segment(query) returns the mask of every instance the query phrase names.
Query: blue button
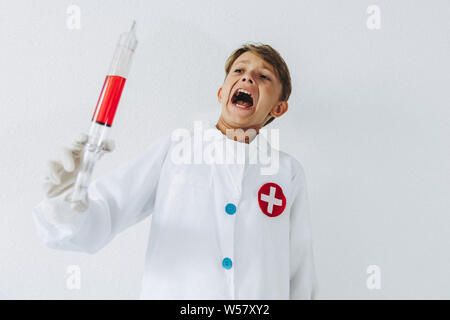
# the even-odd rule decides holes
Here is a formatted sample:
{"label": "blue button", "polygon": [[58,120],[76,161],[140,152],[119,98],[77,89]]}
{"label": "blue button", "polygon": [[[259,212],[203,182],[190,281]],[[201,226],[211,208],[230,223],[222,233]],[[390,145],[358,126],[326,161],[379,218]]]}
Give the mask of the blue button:
{"label": "blue button", "polygon": [[228,203],[225,208],[226,213],[230,215],[234,214],[236,211],[236,206],[234,204],[230,203]]}
{"label": "blue button", "polygon": [[223,259],[222,264],[225,269],[230,269],[232,266],[232,260],[229,258],[227,257]]}

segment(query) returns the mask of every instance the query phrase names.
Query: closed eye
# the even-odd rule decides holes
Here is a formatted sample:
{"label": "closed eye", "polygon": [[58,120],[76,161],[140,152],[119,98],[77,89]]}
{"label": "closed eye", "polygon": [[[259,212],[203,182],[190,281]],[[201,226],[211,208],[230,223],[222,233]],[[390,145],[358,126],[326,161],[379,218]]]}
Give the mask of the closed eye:
{"label": "closed eye", "polygon": [[[262,79],[269,80],[270,82],[270,78],[265,75],[261,74],[260,76]],[[242,69],[235,69],[235,71],[233,72],[240,73],[242,72]]]}

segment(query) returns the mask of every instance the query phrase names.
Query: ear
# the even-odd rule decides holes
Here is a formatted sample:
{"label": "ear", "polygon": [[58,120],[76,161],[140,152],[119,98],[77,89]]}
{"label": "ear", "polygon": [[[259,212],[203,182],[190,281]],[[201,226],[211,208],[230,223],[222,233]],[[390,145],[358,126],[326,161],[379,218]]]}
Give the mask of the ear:
{"label": "ear", "polygon": [[220,103],[221,103],[222,98],[221,95],[222,87],[220,87],[217,94],[219,104]]}
{"label": "ear", "polygon": [[280,101],[273,107],[270,113],[270,115],[276,118],[277,118],[283,115],[288,109],[288,102],[286,101]]}

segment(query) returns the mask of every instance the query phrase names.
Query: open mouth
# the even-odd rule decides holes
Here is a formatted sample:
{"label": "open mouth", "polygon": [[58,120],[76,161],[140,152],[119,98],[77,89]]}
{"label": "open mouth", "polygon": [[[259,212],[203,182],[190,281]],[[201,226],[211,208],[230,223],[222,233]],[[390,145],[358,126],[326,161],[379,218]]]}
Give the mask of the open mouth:
{"label": "open mouth", "polygon": [[250,92],[249,92],[244,89],[239,89],[238,88],[232,97],[231,102],[237,106],[243,108],[251,108],[253,105],[253,98]]}

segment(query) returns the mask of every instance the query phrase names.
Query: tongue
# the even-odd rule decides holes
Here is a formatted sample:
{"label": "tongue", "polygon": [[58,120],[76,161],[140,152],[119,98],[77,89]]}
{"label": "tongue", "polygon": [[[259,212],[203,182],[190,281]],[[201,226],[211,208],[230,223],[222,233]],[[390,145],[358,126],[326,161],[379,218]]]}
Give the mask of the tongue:
{"label": "tongue", "polygon": [[237,100],[236,103],[242,106],[249,107],[251,106],[251,103],[245,101],[239,100]]}

